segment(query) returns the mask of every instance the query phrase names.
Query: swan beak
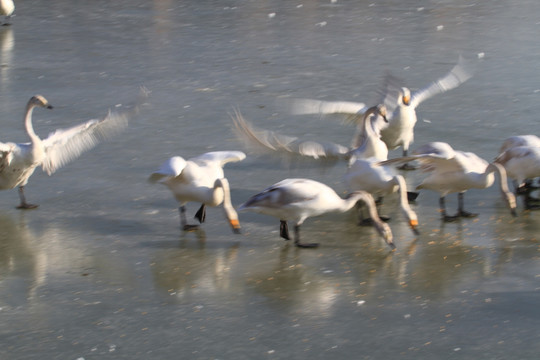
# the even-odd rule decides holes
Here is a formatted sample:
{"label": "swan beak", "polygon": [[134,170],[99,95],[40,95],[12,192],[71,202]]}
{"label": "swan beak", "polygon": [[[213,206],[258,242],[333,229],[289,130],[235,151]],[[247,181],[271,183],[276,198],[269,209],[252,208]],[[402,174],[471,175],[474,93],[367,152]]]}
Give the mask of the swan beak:
{"label": "swan beak", "polygon": [[417,230],[418,222],[417,220],[410,220],[409,223],[409,225],[411,229],[415,235],[420,235],[420,233],[418,229]]}
{"label": "swan beak", "polygon": [[54,107],[52,105],[48,104],[46,106],[47,109],[53,109]]}
{"label": "swan beak", "polygon": [[406,95],[405,94],[402,98],[402,100],[405,105],[409,105],[410,103],[410,96]]}
{"label": "swan beak", "polygon": [[241,227],[239,221],[236,219],[232,219],[229,221],[233,231],[233,233],[238,234],[239,234],[242,232],[240,231]]}

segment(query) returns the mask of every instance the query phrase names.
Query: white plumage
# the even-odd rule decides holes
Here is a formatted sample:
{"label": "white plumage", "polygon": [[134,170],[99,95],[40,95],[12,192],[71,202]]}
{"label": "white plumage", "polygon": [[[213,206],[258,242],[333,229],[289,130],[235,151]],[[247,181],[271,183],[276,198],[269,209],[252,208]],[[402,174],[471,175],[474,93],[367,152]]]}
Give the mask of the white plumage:
{"label": "white plumage", "polygon": [[[444,76],[430,84],[426,87],[412,94],[408,88],[397,85],[399,81],[389,74],[385,79],[385,86],[383,90],[384,102],[388,111],[388,125],[381,127],[380,131],[382,139],[390,150],[403,146],[403,156],[407,156],[409,147],[414,139],[414,128],[417,121],[416,108],[424,101],[437,94],[443,93],[457,87],[472,76],[472,71],[460,56],[458,63]],[[351,120],[350,114],[362,115],[368,108],[362,103],[346,102],[342,101],[334,102],[329,102],[307,99],[292,100],[292,112],[296,114],[347,114]],[[405,169],[410,168],[404,165]]]}
{"label": "white plumage", "polygon": [[[451,221],[461,217],[477,216],[464,210],[463,205],[463,197],[465,192],[470,189],[484,189],[490,187],[494,181],[494,172],[498,173],[500,178],[500,189],[514,217],[516,204],[514,195],[508,191],[506,171],[500,164],[487,162],[473,153],[454,150],[449,144],[441,142],[433,142],[422,146],[414,151],[413,155],[381,162],[382,165],[405,163],[416,160],[420,162],[423,170],[430,173],[416,189],[428,189],[440,193],[440,210],[445,221]],[[451,193],[458,193],[458,213],[454,216],[447,216],[445,206],[445,196]]]}
{"label": "white plumage", "polygon": [[168,187],[180,205],[180,215],[182,230],[189,230],[199,227],[195,225],[188,225],[185,214],[186,210],[185,205],[189,202],[198,202],[202,204],[195,216],[201,223],[205,221],[205,206],[216,206],[223,204],[226,217],[234,232],[239,234],[240,226],[237,215],[231,203],[229,182],[224,176],[223,168],[226,163],[244,160],[246,156],[242,151],[216,151],[207,153],[185,160],[179,156],[172,157],[161,165],[159,169],[150,175],[149,179],[150,183],[160,183]]}
{"label": "white plumage", "polygon": [[338,196],[335,191],[326,185],[313,180],[301,178],[297,179],[285,179],[273,185],[252,197],[239,207],[239,210],[248,210],[272,216],[280,219],[280,236],[289,241],[287,221],[293,221],[295,225],[295,245],[299,247],[317,247],[318,243],[301,243],[299,233],[300,227],[307,218],[317,216],[331,212],[345,212],[351,209],[357,202],[362,201],[367,205],[377,230],[391,248],[395,248],[392,239],[391,231],[387,224],[381,221],[377,214],[375,202],[369,193],[362,191],[353,192],[344,199]]}
{"label": "white plumage", "polygon": [[99,142],[110,137],[127,126],[128,120],[128,113],[109,112],[107,116],[98,120],[91,120],[71,128],[58,130],[50,134],[47,138],[42,140],[35,132],[32,125],[32,117],[33,109],[37,107],[52,109],[52,107],[42,95],[35,95],[28,101],[24,119],[24,126],[30,139],[29,143],[0,143],[0,190],[11,189],[19,186],[20,204],[18,208],[26,209],[38,207],[36,205],[28,204],[25,199],[24,188],[36,167],[40,166],[49,176],[62,166],[73,160],[85,151],[89,150]]}
{"label": "white plumage", "polygon": [[15,9],[14,1],[10,0],[0,0],[0,15],[6,16],[5,17],[5,21],[2,25],[10,25],[9,21]]}

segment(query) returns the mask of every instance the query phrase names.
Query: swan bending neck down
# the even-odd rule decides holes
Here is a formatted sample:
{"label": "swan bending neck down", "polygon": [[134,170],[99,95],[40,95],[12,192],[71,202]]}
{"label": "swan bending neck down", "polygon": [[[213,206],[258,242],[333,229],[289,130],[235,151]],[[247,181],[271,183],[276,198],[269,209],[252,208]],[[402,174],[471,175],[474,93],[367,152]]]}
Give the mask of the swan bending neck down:
{"label": "swan bending neck down", "polygon": [[[516,202],[515,197],[508,188],[506,171],[502,165],[495,163],[490,163],[470,152],[455,151],[448,143],[434,142],[425,145],[416,150],[414,155],[380,162],[381,165],[396,164],[417,160],[422,164],[422,168],[431,174],[417,186],[417,189],[428,189],[438,192],[440,196],[439,203],[443,221],[453,221],[461,217],[473,217],[478,215],[464,210],[464,193],[471,188],[482,189],[490,187],[494,181],[494,173],[498,174],[501,193],[512,215],[516,217]],[[446,214],[445,197],[451,193],[458,193],[458,211],[456,215],[450,216]]]}
{"label": "swan bending neck down", "polygon": [[248,210],[280,218],[280,236],[286,240],[290,240],[287,221],[294,221],[295,243],[296,247],[317,247],[319,243],[301,243],[300,238],[300,227],[307,218],[331,212],[338,212],[342,213],[348,211],[360,201],[364,202],[368,207],[371,216],[374,220],[374,225],[376,229],[390,247],[395,249],[390,228],[378,216],[375,203],[371,195],[364,191],[357,191],[350,194],[344,199],[338,196],[334,190],[324,184],[313,180],[301,179],[286,179],[273,185],[252,197],[239,207],[239,210]]}
{"label": "swan bending neck down", "polygon": [[[388,166],[382,166],[375,158],[363,160],[357,160],[351,164],[344,178],[346,184],[351,191],[358,190],[363,190],[368,192],[374,196],[378,196],[382,200],[383,196],[398,192],[399,198],[399,205],[411,229],[415,235],[419,235],[417,214],[410,208],[408,200],[407,186],[404,177],[394,173],[392,169]],[[371,223],[370,219],[362,219],[362,223]]]}
{"label": "swan bending neck down", "polygon": [[128,114],[136,112],[137,106],[134,111],[121,113],[110,113],[102,119],[94,119],[67,129],[58,129],[43,140],[35,133],[32,123],[32,115],[34,108],[40,107],[49,109],[53,108],[43,96],[37,94],[28,101],[24,118],[24,125],[26,132],[30,139],[30,143],[0,143],[0,190],[18,187],[20,200],[19,209],[36,209],[37,205],[27,203],[24,192],[24,188],[37,166],[41,166],[49,176],[59,168],[93,147],[100,141],[108,138],[127,126]]}
{"label": "swan bending neck down", "polygon": [[247,156],[241,151],[217,151],[203,154],[185,161],[181,156],[174,156],[162,164],[159,170],[150,175],[149,179],[150,183],[161,183],[169,188],[180,205],[180,217],[182,229],[186,231],[197,229],[199,225],[191,225],[186,222],[186,204],[191,201],[203,203],[194,217],[202,224],[206,219],[206,206],[214,207],[223,204],[225,215],[234,233],[240,233],[240,225],[237,214],[233,207],[231,202],[229,181],[224,177],[223,167],[226,163],[240,161]]}

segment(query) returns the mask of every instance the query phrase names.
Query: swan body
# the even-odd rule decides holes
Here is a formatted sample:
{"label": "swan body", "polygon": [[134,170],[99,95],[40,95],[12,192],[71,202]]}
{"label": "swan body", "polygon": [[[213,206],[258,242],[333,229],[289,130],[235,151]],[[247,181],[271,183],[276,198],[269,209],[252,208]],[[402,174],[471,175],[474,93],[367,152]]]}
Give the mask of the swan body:
{"label": "swan body", "polygon": [[[516,204],[514,195],[508,191],[506,171],[500,164],[487,162],[473,153],[454,150],[449,144],[441,142],[433,142],[422,146],[416,150],[413,155],[381,162],[382,165],[405,163],[414,160],[420,161],[422,170],[430,173],[416,189],[426,189],[438,192],[440,196],[440,208],[444,221],[450,221],[460,217],[476,216],[463,210],[463,197],[465,192],[470,189],[484,189],[490,187],[494,182],[494,172],[500,176],[500,189],[514,217]],[[457,216],[447,216],[445,208],[445,196],[452,193],[458,193],[459,208]]]}
{"label": "swan body", "polygon": [[540,147],[526,146],[517,146],[508,149],[501,153],[494,161],[504,166],[508,174],[508,176],[516,181],[519,187],[524,185],[526,179],[531,179],[540,176]]}
{"label": "swan body", "polygon": [[380,165],[378,160],[374,158],[368,159],[358,159],[350,165],[344,178],[344,180],[350,191],[356,191],[360,190],[367,191],[375,197],[381,198],[385,196],[398,192],[400,208],[408,221],[410,227],[415,234],[419,234],[417,229],[418,223],[418,219],[416,214],[410,207],[407,196],[407,188],[405,180],[402,176],[395,173],[392,167]]}
{"label": "swan body", "polygon": [[245,159],[246,155],[239,151],[216,151],[207,153],[186,160],[179,156],[172,157],[161,165],[159,169],[150,175],[149,179],[150,183],[160,183],[168,187],[180,205],[181,226],[185,231],[198,227],[194,225],[188,225],[185,216],[185,205],[189,202],[198,202],[202,204],[195,217],[202,223],[205,219],[205,207],[210,206],[214,207],[223,204],[226,217],[235,233],[239,233],[240,227],[237,214],[231,204],[229,183],[225,177],[223,169],[224,165],[230,162],[237,162]]}
{"label": "swan body", "polygon": [[0,15],[6,16],[6,20],[3,25],[9,25],[9,20],[11,17],[15,9],[15,6],[12,0],[0,0]]}
{"label": "swan body", "polygon": [[24,188],[38,165],[49,175],[53,174],[57,169],[76,158],[85,151],[89,150],[102,140],[107,139],[111,135],[127,126],[127,114],[117,113],[109,113],[105,118],[91,120],[71,128],[57,130],[44,139],[40,139],[33,129],[32,122],[32,115],[34,108],[39,107],[49,109],[53,108],[43,96],[37,94],[28,101],[24,118],[25,129],[30,139],[29,143],[0,143],[0,191],[19,187],[20,204],[18,208],[25,209],[34,208],[38,205],[27,204],[24,193]]}
{"label": "swan body", "polygon": [[395,248],[392,239],[391,231],[387,224],[381,221],[377,214],[375,203],[372,197],[369,193],[362,191],[353,192],[347,198],[343,199],[337,195],[335,191],[326,185],[310,179],[296,178],[298,179],[284,179],[252,197],[239,207],[239,210],[248,210],[280,218],[280,236],[289,240],[287,221],[293,221],[295,225],[295,245],[299,247],[315,247],[319,244],[305,244],[300,242],[299,228],[307,218],[321,215],[331,212],[345,212],[349,210],[359,201],[366,202],[377,230],[391,248]]}
{"label": "swan body", "polygon": [[309,157],[315,159],[322,159],[333,161],[343,160],[352,161],[359,158],[376,158],[380,160],[386,159],[388,154],[388,150],[386,146],[380,139],[377,123],[382,122],[386,122],[386,109],[384,105],[379,105],[368,109],[361,115],[366,121],[359,122],[358,128],[351,144],[351,149],[338,144],[309,141],[304,141],[295,137],[285,136],[272,131],[260,130],[255,128],[243,118],[243,116],[237,110],[233,120],[237,137],[249,147],[256,150],[266,152],[283,154],[291,156],[296,156]]}

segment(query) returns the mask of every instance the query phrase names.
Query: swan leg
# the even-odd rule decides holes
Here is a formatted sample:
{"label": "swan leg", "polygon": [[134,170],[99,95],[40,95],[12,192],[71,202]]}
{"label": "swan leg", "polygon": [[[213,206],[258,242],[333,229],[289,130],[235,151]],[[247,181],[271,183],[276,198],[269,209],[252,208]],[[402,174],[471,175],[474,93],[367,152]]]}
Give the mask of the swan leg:
{"label": "swan leg", "polygon": [[18,192],[19,194],[20,201],[20,205],[16,207],[18,208],[16,209],[34,209],[38,207],[40,205],[31,204],[27,203],[26,200],[24,193],[24,186],[19,186]]}
{"label": "swan leg", "polygon": [[439,199],[439,205],[442,218],[443,221],[446,222],[450,222],[455,221],[460,218],[458,217],[460,216],[451,216],[447,214],[446,210],[445,197],[443,196],[442,195]]}
{"label": "swan leg", "polygon": [[464,193],[458,193],[458,212],[456,215],[456,216],[468,218],[474,217],[478,216],[478,214],[469,212],[465,210],[464,209]]}
{"label": "swan leg", "polygon": [[286,240],[290,240],[287,221],[283,220],[280,220],[280,237],[284,238]]}
{"label": "swan leg", "polygon": [[195,218],[200,222],[198,223],[203,223],[205,222],[206,214],[206,205],[204,204],[203,203],[197,212],[194,217]]}
{"label": "swan leg", "polygon": [[186,215],[186,210],[185,206],[181,205],[179,209],[180,214],[181,226],[182,230],[187,231],[198,229],[200,227],[197,225],[193,225],[187,224]]}
{"label": "swan leg", "polygon": [[319,244],[317,243],[301,243],[300,240],[300,225],[295,225],[294,229],[295,233],[295,246],[299,247],[300,248],[315,248],[319,246]]}
{"label": "swan leg", "polygon": [[[411,164],[407,162],[402,165],[398,167],[397,168],[401,170],[411,171],[412,170],[416,170],[417,168],[416,166],[412,165]],[[403,148],[403,157],[409,156],[408,155],[408,149]]]}

